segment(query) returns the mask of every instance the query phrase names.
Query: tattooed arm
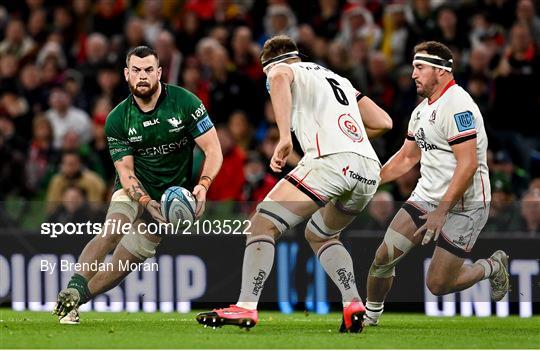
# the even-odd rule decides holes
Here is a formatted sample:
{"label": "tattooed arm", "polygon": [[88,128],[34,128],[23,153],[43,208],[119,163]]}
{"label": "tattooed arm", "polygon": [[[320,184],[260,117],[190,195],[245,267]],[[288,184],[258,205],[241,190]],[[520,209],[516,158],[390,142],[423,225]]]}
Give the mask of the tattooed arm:
{"label": "tattooed arm", "polygon": [[153,218],[159,222],[166,222],[166,221],[161,214],[160,205],[156,200],[152,200],[138,179],[135,174],[133,156],[129,155],[121,158],[113,163],[117,171],[121,185],[126,193],[130,198],[143,206],[151,214]]}

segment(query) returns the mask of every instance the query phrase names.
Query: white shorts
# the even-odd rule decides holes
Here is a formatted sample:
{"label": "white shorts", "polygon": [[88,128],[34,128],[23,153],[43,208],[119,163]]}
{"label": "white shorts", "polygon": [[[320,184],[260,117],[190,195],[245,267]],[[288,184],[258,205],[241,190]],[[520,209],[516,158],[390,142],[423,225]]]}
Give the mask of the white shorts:
{"label": "white shorts", "polygon": [[322,156],[317,158],[304,157],[299,163],[285,178],[322,207],[330,201],[334,203],[337,209],[347,214],[355,215],[362,211],[377,190],[380,180],[380,162],[351,152],[345,152]]}
{"label": "white shorts", "polygon": [[[488,219],[489,211],[489,206],[462,211],[452,210],[448,213],[447,219],[440,234],[437,245],[459,257],[466,258],[469,256],[478,236]],[[406,202],[403,207],[411,216],[418,228],[426,221],[418,217],[426,213],[431,212],[437,208],[437,205],[428,202],[413,192],[411,196]]]}

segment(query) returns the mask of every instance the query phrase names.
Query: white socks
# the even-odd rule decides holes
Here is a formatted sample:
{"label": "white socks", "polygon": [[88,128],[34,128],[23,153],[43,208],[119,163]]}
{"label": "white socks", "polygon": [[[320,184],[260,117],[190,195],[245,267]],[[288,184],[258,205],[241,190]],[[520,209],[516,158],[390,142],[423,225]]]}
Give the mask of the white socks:
{"label": "white socks", "polygon": [[251,310],[256,309],[265,281],[270,273],[273,265],[275,248],[274,247],[274,240],[268,236],[256,236],[250,241],[248,241],[245,249],[242,273],[242,281],[241,290],[237,306]]}
{"label": "white socks", "polygon": [[484,275],[483,279],[487,279],[489,278],[500,270],[500,263],[490,258],[486,258],[488,259],[480,259],[475,262],[476,263],[480,265],[484,268]]}
{"label": "white socks", "polygon": [[350,255],[340,242],[336,241],[331,241],[320,247],[317,256],[322,266],[332,280],[337,286],[341,293],[344,307],[347,307],[350,302],[354,300],[361,301],[356,286],[354,274],[353,263]]}
{"label": "white socks", "polygon": [[384,309],[384,302],[374,302],[367,300],[366,303],[366,314],[372,325],[373,324],[378,324],[378,320],[382,314]]}

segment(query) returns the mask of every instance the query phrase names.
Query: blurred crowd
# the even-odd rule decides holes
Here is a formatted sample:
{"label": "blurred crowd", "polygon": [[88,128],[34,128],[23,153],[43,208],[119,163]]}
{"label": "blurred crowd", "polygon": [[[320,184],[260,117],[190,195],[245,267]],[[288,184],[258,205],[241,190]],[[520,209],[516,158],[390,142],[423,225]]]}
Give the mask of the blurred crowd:
{"label": "blurred crowd", "polygon": [[[122,73],[126,51],[140,45],[150,45],[157,50],[163,71],[162,81],[182,86],[196,94],[204,103],[217,127],[224,154],[224,164],[208,195],[209,200],[260,201],[282,175],[270,172],[268,164],[278,138],[272,106],[265,89],[265,79],[259,60],[260,49],[265,40],[277,34],[286,34],[295,39],[308,60],[319,63],[346,77],[362,92],[373,99],[391,115],[395,129],[373,143],[381,159],[386,161],[402,144],[410,114],[418,102],[411,74],[412,47],[420,41],[431,39],[443,42],[453,50],[456,81],[471,94],[483,113],[490,143],[489,158],[493,199],[489,229],[539,233],[540,229],[540,32],[539,3],[531,0],[260,0],[23,0],[3,0],[0,5],[0,219],[7,216],[3,208],[8,199],[47,200],[49,217],[59,221],[72,221],[94,203],[107,200],[114,178],[114,168],[109,155],[104,130],[105,120],[110,110],[130,93]],[[418,178],[418,169],[414,169],[395,183],[381,189],[366,213],[366,225],[375,230],[384,229],[401,202],[408,197]],[[291,170],[302,155],[297,146],[296,153],[290,158],[288,166]],[[203,158],[196,151],[195,176]]]}

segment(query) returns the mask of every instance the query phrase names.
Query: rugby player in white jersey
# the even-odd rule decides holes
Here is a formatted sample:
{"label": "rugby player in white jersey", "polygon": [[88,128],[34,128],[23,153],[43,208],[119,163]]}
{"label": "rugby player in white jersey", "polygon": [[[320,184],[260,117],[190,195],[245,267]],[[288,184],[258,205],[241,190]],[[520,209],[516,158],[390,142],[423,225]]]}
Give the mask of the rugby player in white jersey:
{"label": "rugby player in white jersey", "polygon": [[394,217],[376,254],[369,272],[367,286],[366,325],[377,325],[383,309],[384,301],[392,285],[396,265],[414,246],[427,244],[433,239],[436,245],[426,278],[428,288],[435,296],[463,290],[484,279],[490,279],[492,297],[496,302],[504,297],[509,288],[508,267],[508,257],[502,250],[496,251],[489,259],[481,259],[472,264],[463,264],[474,245],[479,233],[487,221],[491,194],[486,156],[488,142],[481,113],[477,105],[466,91],[455,83],[452,72],[452,53],[445,45],[432,41],[421,43],[415,47],[412,78],[415,82],[418,95],[425,99],[412,112],[406,139],[401,149],[381,168],[381,184],[395,180],[421,162],[421,177],[411,196]]}
{"label": "rugby player in white jersey", "polygon": [[357,91],[348,80],[317,64],[301,61],[295,41],[286,36],[277,36],[268,40],[262,49],[261,60],[264,69],[280,135],[270,166],[275,172],[281,172],[292,149],[291,129],[294,132],[305,154],[298,166],[281,180],[257,207],[246,243],[243,265],[241,290],[238,302],[230,307],[201,313],[196,317],[200,324],[213,327],[229,324],[250,328],[258,322],[257,306],[265,281],[269,275],[273,264],[275,242],[284,231],[308,219],[305,237],[325,270],[341,292],[343,304],[343,319],[340,332],[361,332],[365,308],[357,291],[351,257],[338,238],[340,233],[366,205],[375,193],[379,183],[380,162],[368,139],[379,135],[393,127],[389,116],[371,100]]}

